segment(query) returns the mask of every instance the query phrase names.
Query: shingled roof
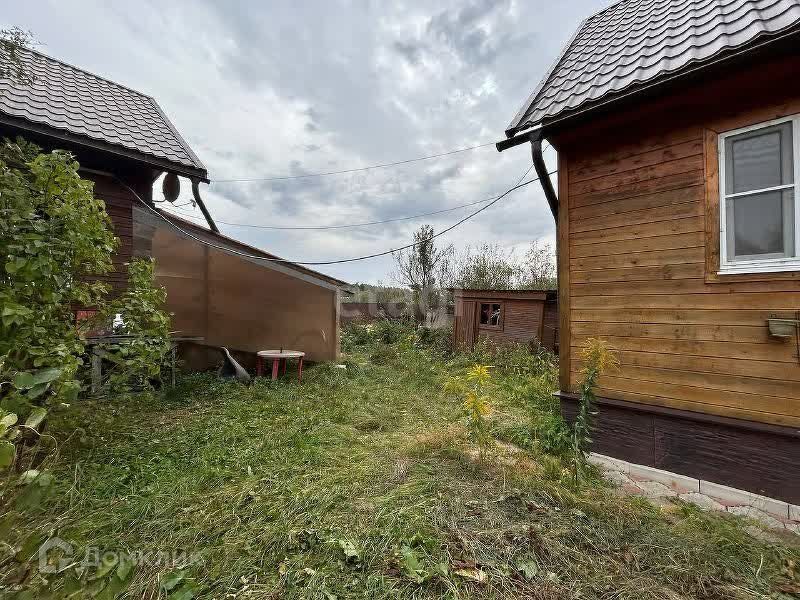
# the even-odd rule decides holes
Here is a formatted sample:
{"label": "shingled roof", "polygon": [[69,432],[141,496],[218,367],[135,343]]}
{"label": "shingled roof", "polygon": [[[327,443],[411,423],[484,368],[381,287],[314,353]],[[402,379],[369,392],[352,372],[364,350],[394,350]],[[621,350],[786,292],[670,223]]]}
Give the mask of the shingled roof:
{"label": "shingled roof", "polygon": [[0,122],[89,146],[106,150],[148,163],[162,169],[207,180],[206,168],[175,129],[153,98],[131,89],[32,50],[19,50],[25,74],[33,78],[32,82],[23,82],[0,78]]}
{"label": "shingled roof", "polygon": [[505,133],[510,137],[523,129],[555,121],[695,70],[706,65],[796,32],[800,29],[800,0],[622,0],[584,20],[559,57],[510,124]]}

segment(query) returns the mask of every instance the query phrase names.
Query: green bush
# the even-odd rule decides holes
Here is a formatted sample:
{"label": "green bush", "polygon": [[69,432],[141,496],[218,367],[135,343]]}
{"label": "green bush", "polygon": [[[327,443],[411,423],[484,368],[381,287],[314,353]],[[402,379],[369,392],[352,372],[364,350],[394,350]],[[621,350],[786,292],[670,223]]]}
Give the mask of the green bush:
{"label": "green bush", "polygon": [[394,344],[399,342],[403,339],[414,335],[415,331],[414,325],[410,321],[402,320],[381,319],[373,324],[374,329],[375,339],[385,344]]}
{"label": "green bush", "polygon": [[532,428],[538,447],[541,451],[551,455],[560,457],[566,456],[572,447],[572,435],[569,427],[560,414],[549,412],[537,414],[533,419]]}
{"label": "green bush", "polygon": [[81,178],[78,172],[79,165],[68,152],[58,151],[42,154],[38,147],[21,139],[14,142],[5,139],[0,147],[0,303],[2,310],[0,321],[0,383],[0,406],[23,417],[38,406],[73,401],[81,389],[75,375],[80,367],[84,346],[74,322],[73,306],[99,306],[107,292],[106,286],[90,280],[91,276],[103,275],[112,269],[111,255],[117,244],[103,202],[94,197],[92,183]]}
{"label": "green bush", "polygon": [[388,344],[379,344],[370,354],[370,362],[377,365],[382,365],[387,364],[397,359],[399,355],[397,348]]}
{"label": "green bush", "polygon": [[124,322],[117,333],[128,337],[125,343],[108,343],[98,347],[112,366],[106,370],[105,388],[113,392],[122,392],[131,389],[148,389],[152,387],[152,382],[160,380],[162,369],[169,356],[171,345],[169,338],[170,316],[163,309],[166,302],[166,291],[155,283],[154,260],[139,258],[129,263],[129,284],[125,292],[107,305],[101,313],[103,321],[111,322],[118,313]]}
{"label": "green bush", "polygon": [[358,349],[368,348],[377,344],[397,344],[403,341],[413,340],[415,335],[415,325],[409,320],[397,320],[384,319],[369,323],[355,321],[342,326],[342,349],[348,353]]}
{"label": "green bush", "polygon": [[[50,407],[67,407],[81,392],[80,378],[85,356],[85,335],[91,326],[106,325],[111,315],[123,313],[125,321],[124,333],[137,337],[124,348],[107,348],[109,359],[135,374],[140,381],[157,375],[168,343],[169,317],[159,309],[164,300],[163,292],[153,286],[153,263],[136,261],[130,265],[130,289],[115,301],[108,301],[108,287],[95,279],[113,269],[112,256],[118,242],[114,236],[104,203],[94,197],[93,182],[80,178],[79,165],[70,153],[58,150],[48,153],[20,138],[13,142],[5,139],[0,146],[0,340],[0,467],[22,466],[19,450],[38,439]],[[75,307],[97,308],[98,320],[75,323]]]}
{"label": "green bush", "polygon": [[353,321],[343,325],[341,329],[341,347],[344,352],[350,352],[358,348],[369,345],[373,339],[372,326],[368,323],[361,321]]}
{"label": "green bush", "polygon": [[419,346],[427,349],[438,356],[445,357],[451,355],[453,350],[452,342],[453,338],[453,333],[451,327],[439,328],[430,328],[421,326],[417,330],[417,341]]}

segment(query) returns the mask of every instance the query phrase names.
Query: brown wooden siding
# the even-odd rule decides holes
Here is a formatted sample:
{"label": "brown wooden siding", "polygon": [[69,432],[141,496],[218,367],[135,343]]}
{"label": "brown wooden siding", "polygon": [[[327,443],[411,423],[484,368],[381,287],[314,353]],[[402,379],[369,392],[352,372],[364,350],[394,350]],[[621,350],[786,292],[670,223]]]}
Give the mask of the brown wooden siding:
{"label": "brown wooden siding", "polygon": [[502,328],[498,329],[484,328],[478,324],[478,332],[479,338],[484,338],[497,343],[507,343],[511,342],[527,344],[532,341],[541,339],[541,331],[545,304],[541,301],[509,300],[504,302],[503,307],[504,314]]}
{"label": "brown wooden siding", "polygon": [[95,197],[103,200],[106,206],[106,210],[113,224],[114,234],[120,240],[117,250],[113,257],[114,271],[95,279],[108,283],[115,292],[119,292],[127,288],[127,269],[126,264],[131,260],[133,251],[133,220],[132,207],[137,201],[131,193],[115,180],[101,175],[82,173],[82,176],[93,181],[95,185]]}
{"label": "brown wooden siding", "polygon": [[545,302],[542,329],[541,343],[543,347],[554,350],[558,354],[558,305],[556,300],[549,300]]}
{"label": "brown wooden siding", "polygon": [[[454,342],[457,348],[470,348],[479,339],[485,339],[497,344],[510,343],[518,343],[527,344],[536,340],[550,350],[554,350],[558,315],[555,294],[551,292],[549,300],[546,292],[524,291],[456,290],[455,296]],[[480,303],[498,303],[502,305],[500,327],[487,327],[479,324]]]}
{"label": "brown wooden siding", "polygon": [[555,137],[560,154],[559,262],[562,360],[561,390],[572,391],[578,381],[580,346],[589,337],[604,337],[620,351],[621,369],[602,378],[599,394],[608,398],[783,425],[800,426],[800,362],[797,345],[769,338],[765,319],[772,317],[792,318],[800,308],[800,273],[727,277],[710,273],[708,256],[719,234],[713,211],[707,216],[708,181],[714,186],[715,143],[716,133],[800,111],[799,58],[772,58],[772,62],[685,90]]}

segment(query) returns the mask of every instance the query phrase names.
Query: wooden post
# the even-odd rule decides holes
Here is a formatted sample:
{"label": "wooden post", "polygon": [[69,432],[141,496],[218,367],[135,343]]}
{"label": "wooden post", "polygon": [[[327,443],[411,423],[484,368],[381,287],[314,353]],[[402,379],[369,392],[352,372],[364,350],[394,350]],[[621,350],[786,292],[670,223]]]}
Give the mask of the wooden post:
{"label": "wooden post", "polygon": [[171,348],[171,382],[173,389],[176,385],[176,363],[177,347],[177,343],[172,343]]}
{"label": "wooden post", "polygon": [[97,347],[93,345],[92,349],[91,360],[91,391],[93,396],[99,395],[102,384],[102,357]]}

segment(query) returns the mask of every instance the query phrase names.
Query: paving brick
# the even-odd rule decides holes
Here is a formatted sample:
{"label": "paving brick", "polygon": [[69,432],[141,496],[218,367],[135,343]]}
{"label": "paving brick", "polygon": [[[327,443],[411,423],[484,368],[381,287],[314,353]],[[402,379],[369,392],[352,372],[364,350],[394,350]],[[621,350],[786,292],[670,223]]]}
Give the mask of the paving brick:
{"label": "paving brick", "polygon": [[617,485],[624,485],[633,483],[629,477],[624,473],[614,470],[608,470],[603,473],[603,478]]}
{"label": "paving brick", "polygon": [[800,506],[796,505],[789,505],[789,520],[800,522]]}
{"label": "paving brick", "polygon": [[752,519],[757,521],[770,528],[783,529],[785,524],[766,512],[752,506],[732,506],[728,508],[728,512],[732,514]]}
{"label": "paving brick", "polygon": [[642,495],[643,491],[639,486],[633,483],[629,483],[627,484],[623,484],[620,489],[627,494],[638,495]]}
{"label": "paving brick", "polygon": [[631,464],[625,461],[601,454],[591,453],[589,457],[590,462],[604,469],[609,470],[618,471],[624,473],[629,473]]}
{"label": "paving brick", "polygon": [[681,475],[655,468],[641,465],[631,464],[629,474],[632,479],[637,482],[642,481],[651,481],[660,483],[679,494],[684,493],[699,492],[699,480],[687,476]]}
{"label": "paving brick", "polygon": [[641,490],[641,494],[649,498],[660,498],[673,497],[677,495],[675,491],[666,485],[656,481],[636,481],[635,484]]}
{"label": "paving brick", "polygon": [[680,499],[695,505],[705,510],[725,511],[726,507],[707,495],[697,492],[688,493],[679,495]]}
{"label": "paving brick", "polygon": [[788,503],[763,496],[746,491],[703,480],[700,480],[700,493],[710,496],[719,502],[729,507],[753,507],[759,510],[781,519],[787,519],[789,516],[789,508]]}

